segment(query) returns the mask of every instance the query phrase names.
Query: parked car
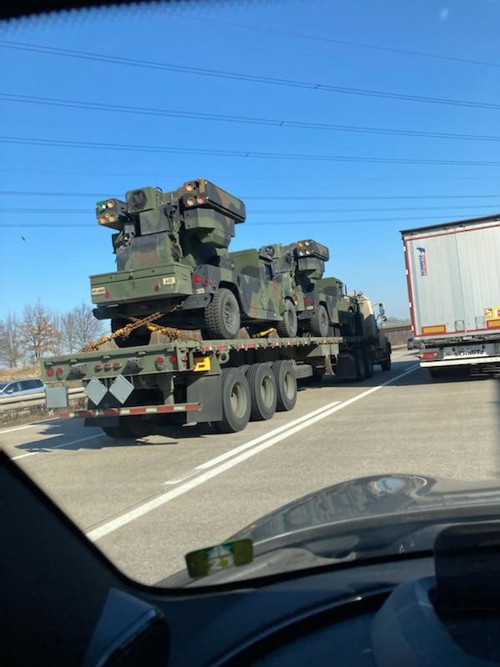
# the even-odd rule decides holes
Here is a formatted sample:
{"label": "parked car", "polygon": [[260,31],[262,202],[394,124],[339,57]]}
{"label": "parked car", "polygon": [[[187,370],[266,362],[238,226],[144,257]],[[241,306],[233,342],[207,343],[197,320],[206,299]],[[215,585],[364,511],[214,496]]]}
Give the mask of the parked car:
{"label": "parked car", "polygon": [[0,399],[13,398],[25,395],[43,393],[45,392],[45,386],[41,379],[37,378],[30,379],[25,379],[6,382],[0,382]]}

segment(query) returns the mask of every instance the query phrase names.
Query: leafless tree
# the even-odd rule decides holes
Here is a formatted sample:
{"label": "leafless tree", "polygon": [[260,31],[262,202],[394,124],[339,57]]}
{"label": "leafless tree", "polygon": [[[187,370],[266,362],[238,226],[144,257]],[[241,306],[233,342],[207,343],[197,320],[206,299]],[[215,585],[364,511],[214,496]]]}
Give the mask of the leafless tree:
{"label": "leafless tree", "polygon": [[20,331],[20,322],[14,314],[9,313],[5,320],[0,322],[0,360],[10,368],[16,367],[23,357],[23,349],[19,339]]}
{"label": "leafless tree", "polygon": [[56,353],[60,350],[61,334],[57,327],[56,318],[52,312],[39,301],[35,304],[28,304],[24,309],[22,321],[19,328],[19,341],[22,348],[33,362],[37,362],[45,353]]}
{"label": "leafless tree", "polygon": [[63,338],[63,344],[66,351],[70,352],[80,351],[83,347],[101,336],[103,332],[103,327],[102,322],[96,319],[93,315],[91,307],[84,303],[82,303],[61,317],[61,330]]}

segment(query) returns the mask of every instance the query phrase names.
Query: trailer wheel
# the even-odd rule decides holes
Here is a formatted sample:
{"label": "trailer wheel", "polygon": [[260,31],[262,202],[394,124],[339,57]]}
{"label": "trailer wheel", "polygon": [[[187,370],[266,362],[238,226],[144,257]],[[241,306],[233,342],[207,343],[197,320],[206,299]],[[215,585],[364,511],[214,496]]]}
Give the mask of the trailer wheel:
{"label": "trailer wheel", "polygon": [[274,415],[277,405],[277,389],[275,376],[268,364],[259,363],[249,366],[247,373],[247,379],[250,387],[251,403],[251,414],[250,419],[255,421],[268,420]]}
{"label": "trailer wheel", "polygon": [[[118,337],[114,338],[116,345],[120,348],[143,346],[148,345],[151,339],[151,331],[144,327],[134,330],[125,338]],[[120,329],[126,326],[129,322],[123,319],[111,319],[111,330],[113,334]]]}
{"label": "trailer wheel", "polygon": [[288,298],[285,301],[285,307],[282,320],[276,324],[276,329],[280,337],[288,337],[292,338],[297,335],[298,327],[298,320],[295,308],[292,302]]}
{"label": "trailer wheel", "polygon": [[247,379],[243,372],[238,368],[228,368],[222,370],[222,420],[215,423],[217,430],[224,433],[231,433],[241,431],[246,427],[250,418],[251,408],[251,398],[249,384]]}
{"label": "trailer wheel", "polygon": [[239,304],[234,294],[227,288],[221,287],[215,293],[211,301],[205,308],[204,313],[205,325],[203,329],[204,334],[209,339],[232,339],[236,338],[241,326],[241,316]]}
{"label": "trailer wheel", "polygon": [[312,317],[310,322],[311,332],[313,336],[323,337],[327,337],[329,332],[329,319],[327,311],[324,305],[320,304],[315,310]]}
{"label": "trailer wheel", "polygon": [[101,427],[104,433],[110,437],[116,439],[136,439],[137,436],[130,422],[130,418],[126,417],[119,417],[119,422],[118,426],[110,427],[112,426],[103,426]]}
{"label": "trailer wheel", "polygon": [[289,411],[293,409],[296,403],[297,397],[297,382],[292,363],[288,360],[280,360],[272,363],[272,370],[276,380],[277,392],[277,411]]}

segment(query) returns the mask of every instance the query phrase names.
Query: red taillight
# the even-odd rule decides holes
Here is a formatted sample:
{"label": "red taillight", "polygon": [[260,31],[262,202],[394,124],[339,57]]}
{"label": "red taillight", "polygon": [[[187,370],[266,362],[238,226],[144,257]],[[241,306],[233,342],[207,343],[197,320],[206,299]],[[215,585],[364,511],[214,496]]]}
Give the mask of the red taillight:
{"label": "red taillight", "polygon": [[54,368],[50,367],[46,370],[46,375],[49,377],[53,377],[55,373]]}
{"label": "red taillight", "polygon": [[420,360],[432,360],[437,359],[439,353],[435,352],[421,352],[419,356]]}
{"label": "red taillight", "polygon": [[178,359],[176,355],[172,355],[169,359],[170,363],[175,364],[177,363]]}
{"label": "red taillight", "polygon": [[164,366],[165,362],[165,358],[162,356],[158,356],[155,360],[155,365],[158,370],[161,370]]}
{"label": "red taillight", "polygon": [[56,375],[59,377],[63,375],[64,373],[64,369],[60,367],[56,369]]}
{"label": "red taillight", "polygon": [[208,286],[210,284],[210,280],[209,279],[205,279],[204,281],[203,279],[203,284],[204,286]]}
{"label": "red taillight", "polygon": [[205,197],[201,195],[198,195],[196,198],[196,202],[200,205],[204,204],[206,201]]}
{"label": "red taillight", "polygon": [[103,367],[102,366],[101,364],[96,364],[95,367],[95,371],[101,371]]}
{"label": "red taillight", "polygon": [[160,291],[161,287],[160,284],[155,284],[154,289],[156,292]]}
{"label": "red taillight", "polygon": [[112,367],[111,363],[108,362],[104,364],[104,370],[110,370]]}
{"label": "red taillight", "polygon": [[194,275],[192,279],[194,283],[200,283],[201,281],[201,277],[197,275]]}
{"label": "red taillight", "polygon": [[115,362],[113,365],[113,369],[116,370],[120,369],[121,367],[121,363],[119,362]]}
{"label": "red taillight", "polygon": [[106,290],[104,296],[106,297],[104,298],[109,298],[111,296],[109,291]]}

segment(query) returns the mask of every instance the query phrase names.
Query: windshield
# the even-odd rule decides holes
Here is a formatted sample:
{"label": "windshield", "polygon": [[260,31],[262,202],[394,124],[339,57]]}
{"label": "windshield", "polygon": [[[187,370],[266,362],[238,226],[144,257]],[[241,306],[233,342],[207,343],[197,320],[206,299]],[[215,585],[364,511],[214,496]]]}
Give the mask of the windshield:
{"label": "windshield", "polygon": [[[4,275],[0,304],[0,394],[15,378],[42,378],[48,401],[27,395],[0,410],[0,444],[125,574],[152,585],[185,568],[185,555],[243,535],[257,541],[304,528],[369,517],[378,497],[387,510],[372,515],[398,514],[387,498],[397,495],[407,476],[426,482],[414,494],[426,495],[430,480],[494,480],[499,475],[500,253],[499,161],[498,2],[411,3],[323,0],[218,3],[206,1],[89,9],[4,22],[0,44],[3,75],[1,225]],[[359,477],[364,484],[329,491],[282,514],[270,515],[282,506]],[[266,531],[252,532],[264,515]]]}

